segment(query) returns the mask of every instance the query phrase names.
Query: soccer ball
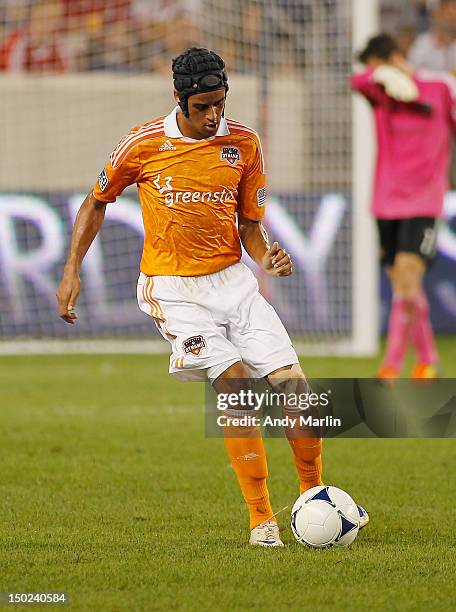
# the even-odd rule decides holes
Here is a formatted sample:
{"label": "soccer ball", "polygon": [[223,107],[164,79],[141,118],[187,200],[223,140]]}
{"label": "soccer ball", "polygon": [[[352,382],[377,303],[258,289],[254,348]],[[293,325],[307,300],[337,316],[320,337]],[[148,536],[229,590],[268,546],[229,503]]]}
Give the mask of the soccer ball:
{"label": "soccer ball", "polygon": [[357,506],[351,497],[344,491],[333,486],[317,486],[306,491],[297,499],[292,509],[291,518],[291,527],[294,535],[299,543],[315,548],[324,548],[332,546],[347,547],[354,541],[359,531],[359,514]]}

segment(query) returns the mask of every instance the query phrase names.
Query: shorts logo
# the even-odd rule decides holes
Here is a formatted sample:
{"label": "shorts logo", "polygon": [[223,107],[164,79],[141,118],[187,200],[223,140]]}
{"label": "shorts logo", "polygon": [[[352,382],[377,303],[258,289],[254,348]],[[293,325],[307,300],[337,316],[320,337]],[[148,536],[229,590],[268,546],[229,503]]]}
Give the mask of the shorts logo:
{"label": "shorts logo", "polygon": [[100,174],[99,173],[98,179],[98,183],[101,191],[104,191],[108,185],[109,181],[107,174],[105,169],[104,168]]}
{"label": "shorts logo", "polygon": [[206,343],[202,335],[192,336],[194,337],[189,338],[183,342],[183,348],[185,353],[191,353],[198,356],[202,349],[206,347]]}
{"label": "shorts logo", "polygon": [[265,205],[266,188],[259,188],[257,192],[257,201],[258,207],[261,207]]}
{"label": "shorts logo", "polygon": [[231,165],[235,165],[241,159],[239,148],[234,146],[225,146],[221,147],[220,158],[222,161],[228,161]]}

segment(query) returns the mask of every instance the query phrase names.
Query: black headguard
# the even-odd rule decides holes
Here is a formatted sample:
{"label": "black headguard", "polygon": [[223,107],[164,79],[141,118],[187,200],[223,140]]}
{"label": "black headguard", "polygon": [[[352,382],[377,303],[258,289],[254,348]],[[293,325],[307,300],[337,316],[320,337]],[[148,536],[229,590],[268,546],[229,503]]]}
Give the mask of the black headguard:
{"label": "black headguard", "polygon": [[188,106],[188,98],[192,95],[214,91],[223,88],[228,92],[228,82],[225,68],[225,64],[222,58],[214,52],[204,48],[196,48],[195,47],[187,50],[172,61],[172,66],[174,86],[179,96],[179,104],[185,116],[189,117]]}

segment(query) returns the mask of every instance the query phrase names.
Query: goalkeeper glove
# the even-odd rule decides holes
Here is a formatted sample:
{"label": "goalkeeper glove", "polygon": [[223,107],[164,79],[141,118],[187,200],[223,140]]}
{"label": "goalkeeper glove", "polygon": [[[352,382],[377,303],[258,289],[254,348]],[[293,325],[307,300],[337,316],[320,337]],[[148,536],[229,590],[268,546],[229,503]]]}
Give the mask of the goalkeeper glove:
{"label": "goalkeeper glove", "polygon": [[373,80],[384,87],[388,96],[398,101],[405,102],[412,102],[417,100],[419,96],[418,88],[415,82],[403,72],[397,68],[387,65],[381,65],[373,71]]}

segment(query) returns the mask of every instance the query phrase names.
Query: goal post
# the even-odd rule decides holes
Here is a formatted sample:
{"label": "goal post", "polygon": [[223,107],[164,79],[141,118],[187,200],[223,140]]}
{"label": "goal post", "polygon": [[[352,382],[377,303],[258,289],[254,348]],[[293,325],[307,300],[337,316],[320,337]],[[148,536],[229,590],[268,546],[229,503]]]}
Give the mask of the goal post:
{"label": "goal post", "polygon": [[[354,96],[352,113],[353,147],[352,185],[353,217],[353,333],[353,353],[360,355],[372,355],[378,351],[380,316],[379,308],[380,298],[377,237],[373,220],[369,213],[369,205],[372,187],[374,148],[375,138],[372,113],[366,101],[359,96]],[[366,44],[368,38],[379,32],[379,0],[353,0],[353,49],[356,51]]]}

